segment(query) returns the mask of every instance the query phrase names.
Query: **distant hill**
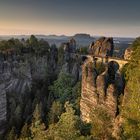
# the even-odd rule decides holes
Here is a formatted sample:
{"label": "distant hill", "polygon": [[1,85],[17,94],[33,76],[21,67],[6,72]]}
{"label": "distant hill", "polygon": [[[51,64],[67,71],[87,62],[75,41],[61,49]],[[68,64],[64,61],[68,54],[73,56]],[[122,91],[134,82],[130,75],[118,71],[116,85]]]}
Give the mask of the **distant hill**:
{"label": "distant hill", "polygon": [[41,38],[45,39],[46,40],[51,44],[57,44],[55,45],[60,46],[61,44],[61,43],[69,41],[71,38],[74,38],[76,41],[78,47],[89,46],[89,44],[95,40],[95,39],[88,34],[81,33],[79,34],[75,34],[74,36],[70,36],[60,35],[61,36],[55,35],[44,35],[46,36],[42,35],[36,35],[36,37],[40,39]]}
{"label": "distant hill", "polygon": [[76,40],[78,46],[81,47],[85,46],[89,46],[89,44],[91,44],[94,40],[95,42],[95,38],[91,36],[89,35],[91,34],[87,34],[79,33],[81,34],[76,34],[73,36],[70,37],[73,38]]}
{"label": "distant hill", "polygon": [[86,34],[82,33],[80,34],[76,34],[72,37],[74,38],[77,39],[75,38],[80,39],[92,39],[94,38],[89,35],[91,34]]}
{"label": "distant hill", "polygon": [[[94,41],[99,38],[99,36],[95,36],[93,37],[89,34],[81,33],[77,33],[79,34],[76,34],[72,36],[60,35],[61,36],[55,35],[34,35],[39,39],[43,39],[47,41],[51,44],[57,44],[55,45],[60,46],[62,42],[63,43],[68,41],[72,38],[74,38],[76,40],[78,48],[79,47],[88,46]],[[130,38],[114,37],[114,43],[117,44],[125,44],[125,46],[131,44],[132,44],[132,43],[134,40],[134,38]],[[0,36],[0,40],[7,40],[11,38],[16,38],[20,39],[24,38],[25,39],[29,38],[29,35],[7,35],[5,36]]]}

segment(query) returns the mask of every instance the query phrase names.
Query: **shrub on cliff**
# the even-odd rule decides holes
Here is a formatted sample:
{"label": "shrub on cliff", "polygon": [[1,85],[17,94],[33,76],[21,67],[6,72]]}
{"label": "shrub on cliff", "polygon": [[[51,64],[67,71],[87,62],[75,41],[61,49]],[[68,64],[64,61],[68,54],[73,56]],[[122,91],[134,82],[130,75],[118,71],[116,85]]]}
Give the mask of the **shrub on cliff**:
{"label": "shrub on cliff", "polygon": [[77,53],[85,55],[89,54],[88,53],[88,47],[82,47],[77,49]]}

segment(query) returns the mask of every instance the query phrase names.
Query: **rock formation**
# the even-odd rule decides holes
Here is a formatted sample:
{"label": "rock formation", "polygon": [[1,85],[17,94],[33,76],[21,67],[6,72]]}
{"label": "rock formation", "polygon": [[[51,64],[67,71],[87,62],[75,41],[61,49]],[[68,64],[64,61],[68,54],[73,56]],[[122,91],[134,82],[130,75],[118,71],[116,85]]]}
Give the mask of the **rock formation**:
{"label": "rock formation", "polygon": [[130,47],[126,49],[124,55],[124,59],[126,60],[130,60],[131,59],[132,51],[132,47],[131,49]]}
{"label": "rock formation", "polygon": [[67,55],[65,54],[63,55],[69,56],[66,60],[65,58],[67,57],[64,57],[64,64],[62,66],[61,71],[65,72],[63,73],[68,73],[72,75],[74,79],[75,83],[76,82],[80,79],[81,79],[81,66],[82,60],[80,56],[77,56],[74,54],[67,53]]}
{"label": "rock formation", "polygon": [[[24,98],[23,97],[26,96],[25,98],[27,98],[31,96],[32,92],[36,92],[36,94],[37,94],[37,91],[34,91],[33,87],[39,86],[36,82],[41,83],[46,80],[46,74],[53,75],[58,74],[61,70],[64,72],[72,74],[74,78],[74,83],[78,81],[80,77],[81,71],[80,65],[81,61],[81,58],[74,54],[76,50],[76,41],[72,38],[68,43],[64,43],[63,46],[63,55],[64,55],[62,64],[59,68],[58,63],[58,50],[55,46],[47,47],[49,48],[45,47],[40,48],[40,50],[35,51],[30,47],[25,48],[21,49],[21,52],[16,52],[16,50],[1,52],[0,53],[0,133],[3,133],[6,127],[6,125],[9,120],[10,112],[14,117],[14,112],[15,110],[18,106],[18,104],[24,102]],[[11,103],[14,107],[14,110],[11,110],[10,106],[9,106]],[[31,105],[34,99],[30,100],[30,98],[28,102],[31,102]],[[7,107],[10,111],[8,113]],[[39,96],[37,95],[33,95],[34,96]],[[48,74],[47,72],[48,69]],[[36,84],[38,85],[33,85]],[[45,95],[48,96],[50,95]],[[17,101],[12,101],[15,100]],[[28,116],[30,115],[25,115]]]}
{"label": "rock formation", "polygon": [[16,99],[17,98],[20,97],[25,94],[30,93],[32,86],[32,82],[35,80],[44,80],[44,79],[46,75],[46,68],[53,72],[57,69],[56,68],[57,65],[55,61],[56,61],[57,53],[56,49],[52,48],[51,48],[50,52],[43,55],[36,55],[29,52],[27,53],[21,53],[21,54],[14,52],[5,55],[5,54],[1,52],[0,57],[0,133],[3,133],[6,127],[7,116],[9,116],[9,112],[7,112],[7,108],[8,108],[7,102],[11,102],[12,101],[8,101],[7,95],[10,96],[17,95]]}
{"label": "rock formation", "polygon": [[76,41],[72,38],[71,40],[70,38],[69,44],[70,52],[75,53],[76,51]]}
{"label": "rock formation", "polygon": [[73,38],[71,39],[70,40],[70,41],[62,44],[63,48],[65,52],[74,53],[76,52],[76,42]]}
{"label": "rock formation", "polygon": [[102,57],[108,56],[112,56],[113,54],[114,47],[113,38],[110,38],[103,37],[99,38],[94,44],[94,42],[90,45],[89,50],[90,54],[92,54],[96,56],[104,56]]}
{"label": "rock formation", "polygon": [[6,127],[6,123],[7,119],[6,120],[7,110],[7,105],[6,94],[4,88],[4,84],[1,84],[0,87],[1,91],[0,92],[0,133],[1,135],[4,131]]}
{"label": "rock formation", "polygon": [[98,71],[93,62],[87,60],[84,64],[82,68],[82,88],[81,99],[80,103],[81,117],[83,121],[90,122],[92,121],[91,117],[93,110],[100,107],[101,108],[106,109],[106,110],[108,114],[111,118],[113,125],[119,111],[119,98],[122,93],[123,95],[124,85],[124,84],[122,76],[119,71],[119,66],[117,63],[117,62],[112,61],[105,65],[106,69],[104,72],[98,75]]}
{"label": "rock formation", "polygon": [[74,80],[75,82],[79,80],[81,77],[81,66],[82,58],[79,56],[75,54],[76,50],[76,41],[72,38],[69,42],[65,43],[62,44],[62,47],[64,51],[64,57],[62,69],[63,72],[72,74],[72,76],[73,76],[75,80]]}

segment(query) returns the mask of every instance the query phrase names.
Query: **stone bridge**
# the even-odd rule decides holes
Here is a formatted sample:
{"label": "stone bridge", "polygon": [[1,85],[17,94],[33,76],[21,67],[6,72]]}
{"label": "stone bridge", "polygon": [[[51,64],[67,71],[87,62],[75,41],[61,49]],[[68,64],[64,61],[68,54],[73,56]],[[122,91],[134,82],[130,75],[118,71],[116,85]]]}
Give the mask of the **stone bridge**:
{"label": "stone bridge", "polygon": [[77,57],[80,56],[84,62],[85,60],[91,62],[95,61],[98,62],[108,63],[112,61],[113,61],[119,64],[119,69],[120,69],[130,61],[123,59],[115,57],[107,57],[97,56],[89,55],[85,55],[73,54],[77,56]]}
{"label": "stone bridge", "polygon": [[95,56],[87,55],[88,60],[91,61],[95,61],[99,62],[108,63],[112,61],[114,61],[118,63],[119,65],[119,69],[121,69],[124,65],[128,63],[128,61],[126,60],[113,57],[107,57]]}

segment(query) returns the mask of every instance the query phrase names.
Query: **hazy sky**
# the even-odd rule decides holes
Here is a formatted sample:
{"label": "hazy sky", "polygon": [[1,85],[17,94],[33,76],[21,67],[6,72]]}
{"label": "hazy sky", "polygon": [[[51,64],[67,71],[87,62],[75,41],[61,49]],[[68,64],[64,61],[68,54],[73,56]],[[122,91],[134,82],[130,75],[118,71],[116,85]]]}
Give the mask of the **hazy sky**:
{"label": "hazy sky", "polygon": [[56,34],[60,35],[61,34],[72,35],[76,33],[88,33],[92,35],[120,36],[133,36],[135,37],[140,36],[140,0],[0,0],[0,35],[9,34]]}

